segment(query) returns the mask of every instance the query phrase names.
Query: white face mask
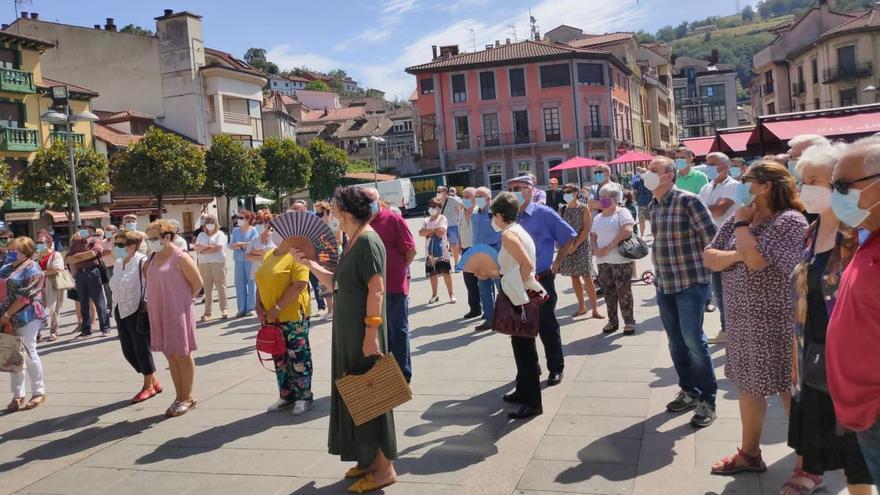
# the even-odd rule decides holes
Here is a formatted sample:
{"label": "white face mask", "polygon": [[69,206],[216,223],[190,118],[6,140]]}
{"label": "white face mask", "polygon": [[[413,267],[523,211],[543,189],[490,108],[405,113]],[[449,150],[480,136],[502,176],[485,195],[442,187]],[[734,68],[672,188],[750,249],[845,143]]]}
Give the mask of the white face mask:
{"label": "white face mask", "polygon": [[825,212],[831,209],[831,204],[832,190],[828,187],[804,184],[801,188],[800,195],[800,199],[804,204],[805,208],[808,213],[817,214]]}
{"label": "white face mask", "polygon": [[660,176],[655,173],[651,171],[647,171],[642,176],[643,183],[648,190],[653,191],[657,189],[660,185]]}
{"label": "white face mask", "polygon": [[439,209],[437,208],[430,208],[428,209],[429,215],[434,216],[438,214],[439,213]]}
{"label": "white face mask", "polygon": [[246,220],[242,219],[239,219],[238,222],[238,226],[241,227],[245,226],[246,224]]}
{"label": "white face mask", "polygon": [[503,228],[498,226],[494,218],[493,218],[491,223],[492,225],[492,227],[495,232],[499,232],[503,231]]}
{"label": "white face mask", "polygon": [[212,231],[215,229],[216,225],[213,223],[205,223],[204,225],[204,229],[207,231]]}
{"label": "white face mask", "polygon": [[148,250],[152,253],[156,253],[162,250],[163,246],[162,240],[147,240]]}

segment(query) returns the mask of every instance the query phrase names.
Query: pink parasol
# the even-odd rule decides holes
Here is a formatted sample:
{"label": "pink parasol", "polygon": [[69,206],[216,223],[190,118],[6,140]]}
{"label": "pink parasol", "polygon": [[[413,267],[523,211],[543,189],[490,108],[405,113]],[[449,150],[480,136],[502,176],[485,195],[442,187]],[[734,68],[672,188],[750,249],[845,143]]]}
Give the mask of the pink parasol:
{"label": "pink parasol", "polygon": [[603,165],[603,162],[592,159],[577,156],[549,169],[549,171],[559,171],[563,170],[593,167]]}
{"label": "pink parasol", "polygon": [[627,163],[636,162],[649,162],[656,158],[652,155],[646,153],[631,151],[624,154],[609,162],[607,164],[612,165]]}

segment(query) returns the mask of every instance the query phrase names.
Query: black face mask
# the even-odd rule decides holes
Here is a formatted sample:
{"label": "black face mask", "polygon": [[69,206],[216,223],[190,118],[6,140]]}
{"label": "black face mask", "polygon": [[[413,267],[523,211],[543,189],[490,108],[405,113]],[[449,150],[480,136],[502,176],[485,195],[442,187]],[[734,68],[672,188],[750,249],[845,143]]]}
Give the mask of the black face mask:
{"label": "black face mask", "polygon": [[316,215],[321,218],[324,217],[325,213],[326,212],[320,211],[322,212],[316,212]]}

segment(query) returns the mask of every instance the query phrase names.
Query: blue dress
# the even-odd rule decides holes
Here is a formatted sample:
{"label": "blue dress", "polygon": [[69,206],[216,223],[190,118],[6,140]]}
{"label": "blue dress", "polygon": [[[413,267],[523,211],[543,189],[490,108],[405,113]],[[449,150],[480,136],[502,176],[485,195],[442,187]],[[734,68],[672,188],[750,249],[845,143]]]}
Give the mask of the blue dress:
{"label": "blue dress", "polygon": [[254,311],[256,302],[255,296],[256,292],[255,282],[253,276],[252,263],[245,259],[246,249],[258,236],[255,228],[251,227],[246,233],[241,231],[239,227],[234,228],[230,237],[229,245],[241,242],[247,243],[245,249],[237,249],[233,250],[234,263],[234,278],[238,315]]}

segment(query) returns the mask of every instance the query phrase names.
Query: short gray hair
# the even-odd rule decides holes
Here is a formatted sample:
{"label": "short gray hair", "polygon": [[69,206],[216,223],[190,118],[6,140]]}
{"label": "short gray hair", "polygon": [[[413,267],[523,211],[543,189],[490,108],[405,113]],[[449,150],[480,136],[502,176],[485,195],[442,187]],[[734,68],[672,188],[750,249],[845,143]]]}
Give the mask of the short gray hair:
{"label": "short gray hair", "polygon": [[847,148],[846,144],[837,144],[835,145],[815,145],[811,146],[805,150],[798,161],[796,169],[798,174],[802,174],[803,168],[808,165],[821,167],[827,170],[828,175],[832,175],[834,167],[842,155],[846,152]]}
{"label": "short gray hair", "polygon": [[724,153],[715,151],[710,153],[706,156],[707,162],[711,159],[717,159],[724,163],[725,165],[730,166],[731,162],[730,158]]}
{"label": "short gray hair", "polygon": [[462,195],[463,195],[467,193],[476,194],[476,188],[472,187],[467,187],[462,190]]}
{"label": "short gray hair", "polygon": [[490,200],[492,197],[491,190],[487,187],[478,187],[475,194],[479,194],[480,193],[485,194]]}
{"label": "short gray hair", "polygon": [[599,189],[599,195],[601,196],[605,194],[614,198],[616,202],[620,202],[622,198],[621,190],[619,185],[610,181]]}
{"label": "short gray hair", "polygon": [[829,140],[821,135],[809,134],[805,134],[796,136],[789,140],[788,145],[790,149],[803,144],[810,143],[810,146],[828,146],[831,144]]}
{"label": "short gray hair", "polygon": [[854,155],[862,158],[864,171],[868,175],[880,173],[880,136],[871,136],[859,140],[849,145],[846,151],[840,159]]}
{"label": "short gray hair", "polygon": [[610,167],[607,165],[603,164],[595,167],[594,174],[597,172],[602,172],[607,174],[610,175],[611,171]]}
{"label": "short gray hair", "polygon": [[665,169],[663,173],[672,173],[676,171],[675,162],[671,159],[665,156],[656,156],[651,163],[659,163],[663,165]]}

